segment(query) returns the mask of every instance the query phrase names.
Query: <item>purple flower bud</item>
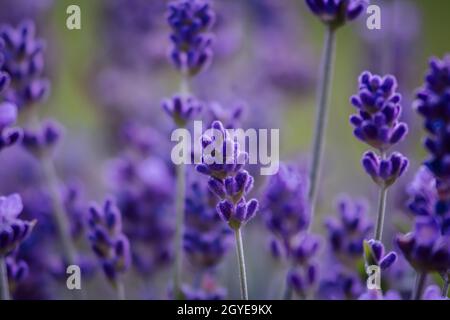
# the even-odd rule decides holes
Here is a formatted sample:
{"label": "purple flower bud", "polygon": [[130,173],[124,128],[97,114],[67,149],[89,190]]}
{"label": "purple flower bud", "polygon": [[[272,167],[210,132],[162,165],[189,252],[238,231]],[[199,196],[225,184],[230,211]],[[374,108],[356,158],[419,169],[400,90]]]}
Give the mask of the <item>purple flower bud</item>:
{"label": "purple flower bud", "polygon": [[394,152],[391,156],[386,159],[382,159],[382,158],[371,151],[364,153],[362,160],[363,167],[368,175],[370,175],[373,180],[377,184],[382,187],[388,187],[392,185],[406,170],[409,164],[408,159],[398,152]]}
{"label": "purple flower bud", "polygon": [[334,28],[337,28],[343,25],[348,21],[356,19],[364,10],[368,3],[368,0],[306,0],[306,3],[311,11],[315,15],[324,23]]}
{"label": "purple flower bud", "polygon": [[182,127],[186,126],[187,122],[195,118],[201,112],[202,108],[202,104],[192,96],[185,97],[179,96],[175,96],[171,99],[167,99],[162,103],[162,107],[166,112],[173,120],[178,127]]}

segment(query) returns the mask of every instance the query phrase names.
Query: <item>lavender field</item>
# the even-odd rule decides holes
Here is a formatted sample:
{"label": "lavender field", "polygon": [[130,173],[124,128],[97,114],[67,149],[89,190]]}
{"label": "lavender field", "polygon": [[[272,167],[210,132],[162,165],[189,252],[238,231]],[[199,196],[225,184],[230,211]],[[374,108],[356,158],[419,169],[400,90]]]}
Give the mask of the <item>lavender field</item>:
{"label": "lavender field", "polygon": [[443,0],[51,0],[0,0],[0,300],[449,300],[450,277],[450,1]]}

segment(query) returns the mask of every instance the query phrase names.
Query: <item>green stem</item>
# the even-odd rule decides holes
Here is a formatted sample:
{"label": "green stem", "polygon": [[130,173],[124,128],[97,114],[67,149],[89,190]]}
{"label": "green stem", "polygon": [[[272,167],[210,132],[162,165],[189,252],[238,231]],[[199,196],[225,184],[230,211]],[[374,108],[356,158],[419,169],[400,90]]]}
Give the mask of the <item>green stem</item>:
{"label": "green stem", "polygon": [[183,252],[182,243],[184,231],[185,190],[185,167],[182,163],[176,167],[177,184],[176,209],[176,219],[175,242],[175,259],[174,282],[174,297],[177,299],[182,299],[181,283],[182,265],[182,260]]}
{"label": "green stem", "polygon": [[65,262],[68,265],[74,265],[77,263],[76,258],[76,251],[74,243],[73,243],[70,231],[70,226],[67,213],[63,202],[59,188],[59,183],[54,164],[51,158],[45,155],[41,159],[41,163],[50,194],[53,208],[53,215],[60,238]]}
{"label": "green stem", "polygon": [[246,270],[244,253],[241,229],[239,228],[235,230],[236,249],[239,268],[240,281],[241,297],[242,300],[248,300],[248,290],[247,283]]}
{"label": "green stem", "polygon": [[387,188],[383,186],[381,186],[379,192],[379,196],[378,209],[376,226],[375,231],[375,240],[380,241],[382,240],[382,234],[384,222],[386,208]]}
{"label": "green stem", "polygon": [[331,88],[331,84],[333,76],[335,49],[335,29],[328,27],[326,35],[321,64],[320,79],[317,97],[317,103],[315,131],[314,135],[311,164],[309,197],[312,213],[310,227],[312,224],[314,215],[319,182],[320,178],[321,164],[323,155],[323,151],[325,143],[325,133]]}
{"label": "green stem", "polygon": [[425,286],[427,274],[426,272],[418,272],[416,276],[415,287],[413,293],[412,299],[415,300],[420,300]]}
{"label": "green stem", "polygon": [[117,300],[126,300],[124,284],[121,278],[120,277],[115,280],[115,287],[117,295]]}
{"label": "green stem", "polygon": [[441,293],[444,298],[448,297],[450,281],[450,276],[447,275],[446,280],[445,278],[444,284],[442,288],[442,292]]}
{"label": "green stem", "polygon": [[7,272],[6,263],[6,259],[4,256],[0,256],[0,300],[10,300],[10,296],[8,279]]}

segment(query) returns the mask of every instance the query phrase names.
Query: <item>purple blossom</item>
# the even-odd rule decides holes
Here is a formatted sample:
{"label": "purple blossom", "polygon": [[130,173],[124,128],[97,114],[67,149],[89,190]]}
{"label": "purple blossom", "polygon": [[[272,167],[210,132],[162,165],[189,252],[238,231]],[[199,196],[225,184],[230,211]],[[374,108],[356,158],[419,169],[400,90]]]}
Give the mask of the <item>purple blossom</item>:
{"label": "purple blossom", "polygon": [[437,191],[436,186],[436,180],[432,173],[425,166],[421,166],[417,172],[413,180],[407,188],[407,192],[409,196],[408,205],[409,210],[413,213],[418,216],[434,216],[436,203],[438,199]]}
{"label": "purple blossom", "polygon": [[430,285],[425,289],[423,294],[422,296],[422,300],[449,300],[449,298],[447,297],[443,297],[441,293],[441,289],[436,285]]}
{"label": "purple blossom", "polygon": [[385,253],[385,249],[383,244],[379,241],[378,241],[372,239],[368,241],[364,241],[364,251],[366,266],[380,266],[381,270],[385,270],[389,268],[396,262],[397,258],[397,254],[394,252]]}
{"label": "purple blossom", "polygon": [[338,217],[328,218],[325,223],[328,234],[329,243],[334,255],[345,264],[353,264],[355,259],[361,258],[363,253],[363,241],[367,238],[373,227],[373,225],[367,215],[367,206],[364,200],[353,200],[347,197],[341,197],[337,203]]}
{"label": "purple blossom", "polygon": [[17,193],[6,197],[0,197],[0,256],[5,256],[17,248],[30,234],[36,222],[34,221],[25,221],[18,218],[23,209],[23,206],[21,198]]}
{"label": "purple blossom", "polygon": [[351,116],[350,121],[354,128],[354,135],[359,139],[383,153],[393,145],[401,141],[406,135],[408,131],[407,124],[398,121],[401,114],[401,108],[400,104],[401,96],[397,91],[397,83],[396,78],[390,75],[383,77],[378,76],[366,71],[362,73],[359,79],[359,93],[351,98],[352,105],[357,109],[358,113]]}
{"label": "purple blossom", "polygon": [[262,203],[262,208],[267,226],[270,231],[284,243],[290,243],[291,239],[300,232],[304,230],[308,227],[310,219],[310,207],[307,199],[308,181],[301,173],[292,166],[281,164],[278,173],[270,177],[269,181],[264,194],[264,199]]}
{"label": "purple blossom", "polygon": [[368,0],[306,0],[306,3],[311,11],[324,23],[334,28],[337,28],[343,25],[347,22],[355,19],[362,14],[369,2]]}
{"label": "purple blossom", "polygon": [[363,167],[368,175],[373,179],[373,181],[381,187],[386,188],[392,185],[397,179],[403,175],[407,168],[409,163],[408,159],[401,154],[397,152],[392,153],[388,158],[384,159],[377,155],[372,151],[368,151],[363,155],[362,162]]}
{"label": "purple blossom", "polygon": [[26,279],[29,274],[29,267],[27,263],[23,260],[18,259],[12,255],[8,255],[6,259],[6,263],[7,273],[9,283],[10,291],[14,292],[17,286]]}
{"label": "purple blossom", "polygon": [[182,127],[186,126],[187,122],[197,116],[201,112],[202,108],[202,104],[195,98],[191,96],[185,97],[179,96],[175,96],[171,99],[165,100],[162,104],[163,108],[166,112],[173,120],[178,127]]}
{"label": "purple blossom", "polygon": [[17,107],[9,102],[0,103],[0,150],[15,144],[22,138],[23,133],[21,129],[13,127],[10,127],[17,121]]}
{"label": "purple blossom", "polygon": [[177,0],[170,3],[168,7],[168,22],[172,30],[171,38],[172,44],[171,54],[171,59],[176,68],[192,76],[203,70],[210,62],[212,58],[212,53],[211,49],[212,37],[209,32],[215,20],[215,16],[207,0]]}
{"label": "purple blossom", "polygon": [[114,283],[119,274],[124,273],[129,268],[131,258],[129,241],[122,231],[122,218],[119,209],[111,199],[106,199],[102,207],[97,204],[92,204],[89,209],[89,214],[88,223],[90,230],[89,239],[94,252],[100,261],[107,278]]}
{"label": "purple blossom", "polygon": [[36,156],[40,156],[44,154],[52,151],[55,146],[59,141],[63,133],[63,129],[62,125],[57,122],[53,120],[46,120],[41,126],[35,129],[25,129],[22,141],[22,146],[27,150]]}
{"label": "purple blossom", "polygon": [[450,234],[441,234],[440,226],[438,224],[435,220],[429,217],[417,217],[413,231],[407,234],[397,236],[396,241],[397,246],[411,265],[417,270],[423,272],[436,272],[434,271],[445,273],[450,267]]}
{"label": "purple blossom", "polygon": [[0,37],[4,43],[4,63],[2,70],[8,73],[11,78],[11,85],[5,90],[4,95],[5,99],[17,105],[20,109],[44,100],[47,96],[49,92],[49,82],[43,77],[44,67],[44,41],[36,37],[34,23],[30,21],[22,21],[17,28],[7,25],[3,26],[0,30]]}
{"label": "purple blossom", "polygon": [[373,289],[372,290],[368,290],[359,296],[358,300],[401,300],[401,296],[398,292],[394,290],[391,290],[387,291],[384,295],[381,290]]}

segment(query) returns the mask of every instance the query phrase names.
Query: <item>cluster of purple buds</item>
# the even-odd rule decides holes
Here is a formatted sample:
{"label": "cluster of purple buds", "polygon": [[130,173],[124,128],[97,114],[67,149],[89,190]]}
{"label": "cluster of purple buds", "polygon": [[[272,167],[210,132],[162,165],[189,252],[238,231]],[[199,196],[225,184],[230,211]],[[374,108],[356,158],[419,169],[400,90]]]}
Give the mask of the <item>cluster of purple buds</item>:
{"label": "cluster of purple buds", "polygon": [[212,41],[212,37],[209,31],[215,21],[215,16],[207,0],[177,0],[170,3],[168,8],[169,12],[168,17],[168,22],[172,30],[171,39],[173,47],[170,56],[176,68],[189,75],[192,76],[203,70],[210,62],[212,58],[212,52],[211,47]]}
{"label": "cluster of purple buds", "polygon": [[192,119],[200,113],[202,109],[202,103],[192,96],[183,97],[178,95],[170,99],[165,100],[162,104],[163,108],[166,112],[173,120],[178,127],[185,127],[188,121]]}
{"label": "cluster of purple buds", "polygon": [[24,21],[16,28],[6,25],[1,28],[0,33],[0,38],[3,43],[4,50],[4,62],[2,67],[3,71],[8,73],[11,80],[10,86],[5,90],[4,95],[5,99],[17,105],[20,109],[24,107],[41,101],[46,98],[49,91],[49,82],[43,78],[44,66],[44,59],[43,52],[45,45],[41,39],[36,38],[35,31],[35,24],[31,21]]}
{"label": "cluster of purple buds", "polygon": [[[217,210],[221,218],[233,229],[239,229],[242,224],[244,224],[254,217],[258,208],[258,202],[255,198],[247,202],[245,197],[253,187],[253,177],[246,171],[242,169],[248,159],[248,155],[245,151],[240,151],[238,142],[231,139],[229,134],[220,121],[214,121],[211,127],[212,136],[205,134],[202,138],[203,151],[202,164],[197,165],[196,170],[201,173],[210,176],[208,183],[210,190],[221,200],[217,206]],[[206,152],[209,148],[211,153]]]}
{"label": "cluster of purple buds", "polygon": [[450,228],[447,228],[446,233],[441,233],[441,229],[436,220],[430,217],[416,217],[414,230],[407,234],[397,236],[396,241],[397,246],[408,261],[416,270],[423,272],[440,272],[444,274],[450,269]]}
{"label": "cluster of purple buds", "polygon": [[439,194],[439,198],[436,207],[438,214],[444,214],[448,212],[450,208],[450,151],[449,147],[450,135],[450,131],[449,127],[450,119],[448,112],[450,105],[450,55],[441,60],[434,58],[430,60],[430,69],[426,77],[425,84],[423,88],[419,90],[416,97],[415,106],[418,112],[425,120],[424,125],[428,135],[425,141],[425,146],[430,155],[429,159],[424,163],[436,179],[436,185]]}
{"label": "cluster of purple buds", "polygon": [[347,22],[355,19],[362,14],[368,3],[368,0],[306,0],[306,3],[312,12],[324,23],[335,29],[343,25]]}
{"label": "cluster of purple buds", "polygon": [[4,103],[0,103],[0,150],[15,144],[22,138],[23,133],[21,129],[13,127],[10,127],[17,121],[18,112],[17,107],[11,103],[7,102],[2,102]]}
{"label": "cluster of purple buds", "polygon": [[17,194],[15,194],[5,197],[0,197],[0,256],[5,256],[15,250],[30,234],[35,224],[35,221],[25,221],[18,218],[18,215],[22,212],[23,208],[21,197]]}
{"label": "cluster of purple buds", "polygon": [[369,234],[373,228],[373,225],[367,215],[367,206],[365,202],[361,200],[352,201],[351,198],[343,197],[337,201],[337,209],[339,214],[339,218],[328,218],[325,223],[326,228],[328,232],[329,242],[333,255],[345,264],[349,264],[353,265],[355,260],[361,258],[363,251],[363,241],[368,238]]}
{"label": "cluster of purple buds", "polygon": [[393,184],[405,171],[408,165],[408,159],[399,153],[395,153],[386,158],[386,151],[392,146],[403,140],[408,131],[407,125],[399,120],[401,113],[401,95],[396,92],[397,86],[397,82],[394,76],[389,75],[382,78],[377,75],[373,75],[369,72],[363,72],[359,78],[359,92],[351,98],[351,103],[359,112],[351,116],[350,121],[354,128],[354,135],[359,139],[379,151],[380,155],[371,152],[367,152],[362,159],[363,166],[368,175],[381,187],[386,188]]}
{"label": "cluster of purple buds", "polygon": [[378,241],[372,239],[368,241],[364,240],[364,251],[366,267],[371,266],[378,266],[381,270],[385,270],[392,266],[396,262],[397,258],[397,254],[392,251],[388,253],[385,253],[385,249],[383,244],[379,241]]}
{"label": "cluster of purple buds", "polygon": [[88,224],[90,229],[89,238],[93,250],[101,262],[104,272],[109,280],[114,284],[119,274],[124,273],[130,267],[130,247],[128,239],[122,232],[122,227],[121,214],[118,208],[111,199],[106,199],[102,207],[97,204],[92,204],[89,209],[89,213]]}
{"label": "cluster of purple buds", "polygon": [[305,177],[292,166],[281,164],[278,173],[270,177],[264,196],[262,206],[267,227],[283,244],[288,245],[291,243],[291,239],[308,227],[310,219],[310,209],[309,202],[307,198],[308,184],[307,178]]}
{"label": "cluster of purple buds", "polygon": [[316,261],[315,261],[320,248],[320,242],[318,237],[314,235],[303,233],[296,238],[291,245],[289,252],[290,258],[293,263],[293,268],[288,272],[287,281],[288,286],[301,297],[307,297],[309,292],[316,286],[318,279],[318,267]]}
{"label": "cluster of purple buds", "polygon": [[216,200],[214,195],[205,184],[200,184],[200,181],[193,181],[190,185],[190,192],[186,198],[185,205],[185,224],[186,228],[183,240],[183,246],[187,257],[191,264],[201,269],[209,269],[218,265],[222,260],[230,247],[231,241],[231,231],[223,222],[217,213],[215,208]]}
{"label": "cluster of purple buds", "polygon": [[226,298],[227,290],[219,286],[218,286],[214,278],[207,274],[201,279],[200,288],[194,288],[190,286],[183,285],[181,289],[186,300],[222,300]]}
{"label": "cluster of purple buds", "polygon": [[39,156],[51,152],[60,139],[62,135],[63,129],[61,125],[57,122],[52,120],[47,120],[39,127],[35,129],[28,129],[24,130],[22,142],[22,146],[27,150],[33,154]]}

